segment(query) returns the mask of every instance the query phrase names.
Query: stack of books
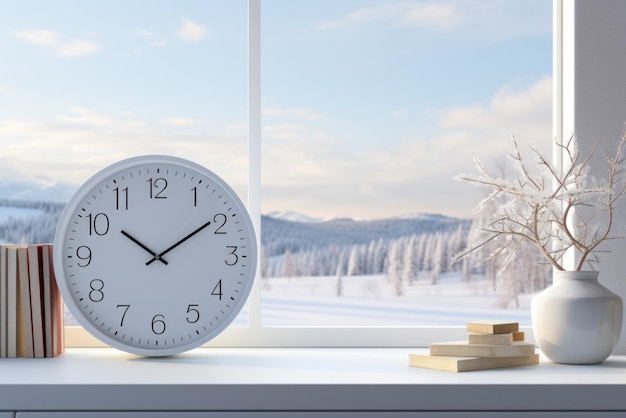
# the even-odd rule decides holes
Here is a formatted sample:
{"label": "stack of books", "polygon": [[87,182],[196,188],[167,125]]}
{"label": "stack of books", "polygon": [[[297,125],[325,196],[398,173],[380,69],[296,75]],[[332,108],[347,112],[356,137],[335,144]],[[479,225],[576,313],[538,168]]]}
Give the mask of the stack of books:
{"label": "stack of books", "polygon": [[64,353],[63,328],[63,303],[54,276],[52,258],[52,245],[47,244],[39,245],[0,245],[0,357],[54,357]]}
{"label": "stack of books", "polygon": [[524,341],[524,333],[519,331],[519,323],[514,323],[487,321],[467,322],[468,341],[436,343],[430,344],[430,355],[409,354],[409,366],[457,372],[531,365],[539,363],[539,356],[535,351],[535,345]]}

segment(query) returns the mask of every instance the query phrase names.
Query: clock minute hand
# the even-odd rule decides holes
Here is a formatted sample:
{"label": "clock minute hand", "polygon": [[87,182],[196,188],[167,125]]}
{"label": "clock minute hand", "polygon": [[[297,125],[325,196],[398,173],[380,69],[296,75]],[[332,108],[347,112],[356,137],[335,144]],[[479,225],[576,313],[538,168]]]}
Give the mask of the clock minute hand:
{"label": "clock minute hand", "polygon": [[165,250],[159,254],[152,254],[155,256],[145,264],[149,265],[153,262],[157,260],[162,260],[162,256],[166,254],[202,230],[210,225],[212,223],[209,221],[204,224],[183,238]]}
{"label": "clock minute hand", "polygon": [[169,263],[164,259],[160,257],[153,251],[145,245],[132,236],[130,234],[123,230],[121,230],[121,233],[147,252],[155,257],[154,260],[158,260],[157,259],[166,265]]}

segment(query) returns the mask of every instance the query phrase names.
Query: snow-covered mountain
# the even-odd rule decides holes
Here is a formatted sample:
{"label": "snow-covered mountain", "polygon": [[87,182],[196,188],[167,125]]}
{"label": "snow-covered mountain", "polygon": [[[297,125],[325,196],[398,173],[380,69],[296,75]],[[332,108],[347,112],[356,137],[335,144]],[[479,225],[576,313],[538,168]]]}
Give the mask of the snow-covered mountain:
{"label": "snow-covered mountain", "polygon": [[288,221],[306,223],[310,223],[319,222],[324,219],[312,217],[298,212],[292,211],[274,211],[268,213],[267,216],[276,219]]}
{"label": "snow-covered mountain", "polygon": [[63,183],[40,183],[28,181],[19,182],[2,180],[0,178],[0,198],[18,201],[57,202],[67,202],[78,187],[74,185]]}
{"label": "snow-covered mountain", "polygon": [[[342,216],[338,216],[322,218],[309,216],[309,215],[294,211],[273,211],[264,215],[276,219],[288,221],[306,223],[314,223],[326,221],[331,221],[341,219],[351,219],[355,221],[364,221],[360,219]],[[439,222],[442,219],[446,218],[446,216],[438,214],[422,213],[413,213],[415,214],[410,214],[391,217],[386,219],[399,220],[404,220],[411,219],[415,220],[419,219],[424,220],[431,220],[435,222]]]}

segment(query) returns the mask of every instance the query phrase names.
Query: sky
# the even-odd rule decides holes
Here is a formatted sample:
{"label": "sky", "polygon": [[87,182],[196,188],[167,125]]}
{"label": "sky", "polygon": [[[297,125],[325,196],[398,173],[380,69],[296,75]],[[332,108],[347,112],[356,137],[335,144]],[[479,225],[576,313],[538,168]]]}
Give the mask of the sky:
{"label": "sky", "polygon": [[[473,171],[473,155],[498,166],[511,148],[510,135],[549,154],[551,134],[552,70],[551,1],[471,0],[378,1],[370,0],[262,1],[262,211],[295,211],[321,218],[344,216],[368,219],[431,212],[468,218],[484,191],[454,180],[456,174]],[[141,154],[171,154],[197,161],[228,180],[245,199],[247,171],[247,8],[245,1],[65,1],[0,1],[0,193],[10,197],[56,196],[66,201],[80,183],[105,166],[120,159]]]}

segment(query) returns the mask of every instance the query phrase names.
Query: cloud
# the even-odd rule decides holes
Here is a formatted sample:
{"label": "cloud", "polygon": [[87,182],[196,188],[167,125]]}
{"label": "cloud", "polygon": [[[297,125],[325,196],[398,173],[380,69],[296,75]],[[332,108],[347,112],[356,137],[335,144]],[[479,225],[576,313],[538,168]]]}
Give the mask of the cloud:
{"label": "cloud", "polygon": [[293,118],[306,121],[316,121],[324,118],[324,115],[321,113],[313,110],[302,108],[293,108],[271,107],[263,107],[262,112],[264,116],[268,117],[289,118]]}
{"label": "cloud", "polygon": [[165,47],[169,45],[169,42],[168,42],[164,40],[155,40],[151,42],[148,44],[152,47],[159,48]]}
{"label": "cloud", "polygon": [[487,105],[476,104],[467,106],[445,109],[439,119],[439,126],[445,131],[467,130],[482,131],[486,135],[486,128],[493,129],[494,126],[511,127],[518,125],[519,115],[527,118],[530,124],[523,128],[529,134],[536,136],[543,130],[543,124],[536,126],[536,120],[542,120],[543,115],[551,112],[552,106],[551,100],[552,94],[552,80],[550,76],[536,82],[524,89],[518,89],[510,85],[505,85],[498,90]]}
{"label": "cloud", "polygon": [[0,95],[7,95],[15,93],[13,92],[15,91],[11,88],[5,85],[0,85]]}
{"label": "cloud", "polygon": [[135,30],[136,35],[143,38],[156,38],[157,36],[157,34],[149,30],[145,29],[140,29],[136,31]]}
{"label": "cloud", "polygon": [[[514,133],[521,143],[537,145],[545,155],[550,155],[551,127],[552,79],[547,77],[527,85],[511,84],[494,91],[490,101],[438,110],[436,133],[427,137],[388,138],[375,144],[366,144],[362,141],[351,142],[348,138],[333,131],[325,119],[298,117],[320,113],[312,109],[295,111],[276,105],[276,120],[266,117],[263,129],[262,171],[263,185],[263,211],[280,210],[296,210],[319,217],[342,215],[368,218],[398,215],[414,212],[438,212],[467,217],[483,194],[482,190],[452,179],[461,172],[474,172],[472,154],[477,154],[489,167],[499,163],[511,149],[510,135]],[[0,159],[0,177],[28,179],[43,175],[53,182],[82,182],[99,169],[117,160],[140,154],[171,154],[190,159],[206,166],[233,184],[240,196],[245,196],[247,180],[247,126],[245,121],[215,128],[213,123],[180,115],[150,121],[134,113],[108,112],[77,105],[45,121],[0,119],[0,141],[2,148]]]}
{"label": "cloud", "polygon": [[100,45],[94,42],[86,40],[71,39],[55,31],[43,29],[31,29],[29,30],[19,31],[14,33],[15,36],[26,42],[43,47],[51,51],[56,55],[62,57],[74,57],[87,55],[96,53],[101,49]]}
{"label": "cloud", "polygon": [[[180,19],[180,25],[176,31],[175,35],[180,40],[187,43],[192,43],[199,42],[208,38],[209,30],[205,25],[187,18]],[[160,48],[168,46],[170,42],[154,31],[147,29],[139,29],[134,32],[134,36],[148,41],[148,46],[156,48]]]}
{"label": "cloud", "polygon": [[[552,78],[546,77],[524,88],[503,86],[495,93],[488,104],[476,104],[439,110],[438,131],[432,137],[407,139],[384,150],[360,155],[363,159],[363,171],[368,166],[377,168],[377,172],[387,180],[414,190],[434,190],[441,191],[428,197],[433,202],[439,201],[438,207],[446,207],[445,202],[451,201],[454,196],[468,195],[468,191],[477,196],[478,192],[451,179],[462,171],[474,171],[472,157],[475,153],[487,164],[500,164],[511,150],[510,135],[515,135],[521,143],[536,145],[538,149],[550,158],[551,154],[552,122]],[[455,204],[457,208],[465,210],[468,215],[475,200],[469,205],[462,201]]]}
{"label": "cloud", "polygon": [[[0,178],[14,178],[39,184],[44,177],[52,184],[71,183],[78,185],[100,169],[116,161],[133,156],[148,154],[161,154],[174,155],[195,161],[207,167],[230,182],[237,193],[245,199],[248,169],[247,152],[247,128],[245,124],[224,126],[210,129],[206,125],[195,125],[195,129],[191,131],[182,126],[169,126],[165,130],[160,123],[143,119],[132,113],[108,113],[77,105],[46,121],[0,119],[0,143],[2,147],[0,158]],[[183,120],[200,122],[191,118],[177,117],[163,120]]]}
{"label": "cloud", "polygon": [[159,122],[161,125],[173,127],[189,127],[201,125],[205,124],[209,121],[206,120],[180,117],[168,117],[170,118],[161,119]]}
{"label": "cloud", "polygon": [[449,28],[456,25],[461,19],[457,8],[454,3],[448,2],[415,3],[407,2],[391,2],[354,10],[337,19],[326,21],[319,24],[313,28],[323,30],[341,29],[354,26],[379,22],[386,22],[398,26],[416,26],[436,28]]}
{"label": "cloud", "polygon": [[404,118],[408,116],[408,112],[406,109],[402,108],[397,108],[392,111],[392,115],[396,118]]}
{"label": "cloud", "polygon": [[464,39],[471,38],[486,41],[502,40],[522,36],[550,33],[552,29],[551,14],[545,14],[545,0],[508,1],[492,0],[485,0],[478,2],[474,0],[431,0],[427,1],[405,1],[385,2],[366,7],[354,9],[337,18],[328,20],[312,27],[317,30],[342,30],[383,23],[386,27],[397,27],[432,30],[451,33]]}
{"label": "cloud", "polygon": [[134,32],[135,36],[149,41],[148,45],[157,48],[161,48],[169,45],[169,42],[163,39],[156,33],[150,30],[144,29],[139,29]]}
{"label": "cloud", "polygon": [[196,22],[189,19],[182,19],[182,23],[177,32],[177,35],[179,39],[185,42],[191,43],[192,42],[197,42],[206,39],[208,35],[208,31],[207,27],[201,24]]}
{"label": "cloud", "polygon": [[[378,13],[381,8],[372,7],[367,8],[363,8],[355,10],[340,18],[323,22],[314,26],[314,29],[323,30],[329,30],[340,29],[355,25],[383,20],[384,18],[382,14]],[[388,15],[385,12],[384,15]]]}
{"label": "cloud", "polygon": [[62,43],[60,43],[55,49],[58,55],[64,57],[72,57],[86,55],[96,53],[101,47],[96,43],[89,41],[73,40]]}
{"label": "cloud", "polygon": [[55,31],[40,29],[32,29],[14,33],[16,36],[26,41],[37,45],[49,47],[55,47],[59,42],[59,34]]}
{"label": "cloud", "polygon": [[408,6],[407,10],[403,11],[399,17],[401,22],[406,25],[415,26],[423,26],[443,28],[447,28],[452,27],[458,24],[461,18],[457,9],[453,4],[419,4]]}
{"label": "cloud", "polygon": [[64,114],[58,115],[56,116],[56,120],[67,126],[85,126],[91,128],[111,127],[130,128],[143,126],[143,122],[125,117],[116,117],[99,114],[91,109],[83,107],[74,107]]}
{"label": "cloud", "polygon": [[311,124],[278,124],[265,126],[263,155],[264,211],[279,210],[295,210],[321,217],[342,215],[366,218],[399,215],[414,212],[436,212],[469,218],[473,208],[483,196],[483,191],[454,180],[455,176],[462,172],[474,172],[472,154],[478,154],[487,165],[500,164],[511,150],[510,136],[514,134],[523,144],[534,145],[547,156],[551,156],[552,120],[552,80],[548,77],[523,87],[512,85],[502,86],[487,103],[440,109],[436,133],[428,137],[391,138],[380,145],[367,147],[359,143],[348,144],[347,139],[333,136]]}

